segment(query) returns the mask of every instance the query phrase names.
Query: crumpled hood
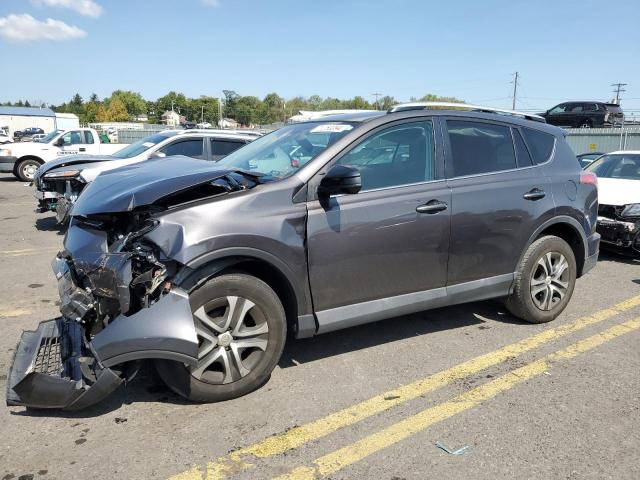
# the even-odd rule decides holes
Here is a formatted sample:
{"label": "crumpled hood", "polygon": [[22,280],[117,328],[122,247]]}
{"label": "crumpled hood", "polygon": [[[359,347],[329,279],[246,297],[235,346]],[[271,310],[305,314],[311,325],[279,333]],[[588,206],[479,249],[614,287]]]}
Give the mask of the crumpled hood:
{"label": "crumpled hood", "polygon": [[60,167],[64,167],[72,165],[91,163],[98,162],[102,162],[115,159],[110,155],[69,155],[67,156],[63,156],[47,162],[40,167],[36,173],[34,180],[35,180],[53,169]]}
{"label": "crumpled hood", "polygon": [[130,211],[138,207],[152,204],[163,197],[186,189],[190,187],[208,182],[232,173],[233,171],[217,167],[212,162],[180,156],[150,160],[104,172],[85,188],[73,208],[72,215],[89,215],[103,213],[112,213]]}
{"label": "crumpled hood", "polygon": [[621,179],[611,178],[606,178],[598,177],[598,202],[602,205],[607,205],[620,206],[633,203],[640,203],[640,180]]}

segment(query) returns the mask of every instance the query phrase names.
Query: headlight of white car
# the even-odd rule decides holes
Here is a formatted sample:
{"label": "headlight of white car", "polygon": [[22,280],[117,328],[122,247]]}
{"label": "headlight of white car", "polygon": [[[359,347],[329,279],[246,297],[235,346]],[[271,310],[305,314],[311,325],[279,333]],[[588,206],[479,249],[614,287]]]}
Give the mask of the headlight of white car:
{"label": "headlight of white car", "polygon": [[634,203],[636,204],[631,204],[625,205],[624,209],[622,210],[621,215],[623,217],[640,217],[640,203]]}
{"label": "headlight of white car", "polygon": [[12,152],[10,149],[0,149],[0,156],[11,156]]}
{"label": "headlight of white car", "polygon": [[80,172],[79,170],[65,170],[67,171],[63,171],[53,172],[45,174],[44,178],[46,179],[61,178],[67,178],[79,176]]}

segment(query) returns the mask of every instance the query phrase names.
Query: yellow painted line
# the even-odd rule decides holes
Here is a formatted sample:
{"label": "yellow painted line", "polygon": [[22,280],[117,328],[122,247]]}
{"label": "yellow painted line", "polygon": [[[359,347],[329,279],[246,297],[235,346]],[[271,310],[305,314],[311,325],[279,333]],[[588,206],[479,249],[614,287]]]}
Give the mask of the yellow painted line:
{"label": "yellow painted line", "polygon": [[553,362],[570,359],[623,335],[636,330],[640,329],[640,317],[611,328],[599,334],[589,337],[570,346],[519,368],[496,379],[466,392],[451,400],[431,407],[366,437],[352,444],[316,459],[311,466],[301,466],[287,474],[277,477],[277,480],[310,480],[333,474],[373,454],[391,446],[435,424],[474,407],[508,390],[549,370]]}
{"label": "yellow painted line", "polygon": [[5,311],[0,310],[0,317],[4,318],[21,316],[28,315],[32,313],[31,310],[23,308],[14,308],[16,309],[4,310]]}
{"label": "yellow painted line", "polygon": [[251,467],[250,457],[264,458],[280,454],[380,413],[402,403],[409,401],[487,368],[498,364],[554,340],[605,320],[640,305],[640,296],[636,296],[608,308],[578,319],[571,323],[546,330],[517,342],[472,359],[414,382],[380,394],[354,405],[307,424],[267,438],[253,445],[237,450],[206,465],[193,468],[170,478],[169,480],[219,480]]}
{"label": "yellow painted line", "polygon": [[0,251],[0,256],[10,257],[25,256],[36,255],[42,253],[47,253],[56,252],[62,249],[62,247],[45,247],[41,248],[30,248],[26,249],[6,250]]}

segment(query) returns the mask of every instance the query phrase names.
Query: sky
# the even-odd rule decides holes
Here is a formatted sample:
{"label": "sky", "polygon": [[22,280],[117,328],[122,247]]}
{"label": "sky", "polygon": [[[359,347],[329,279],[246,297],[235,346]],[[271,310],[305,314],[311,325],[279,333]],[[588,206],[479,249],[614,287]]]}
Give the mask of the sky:
{"label": "sky", "polygon": [[372,101],[374,92],[404,100],[432,93],[496,107],[511,107],[513,73],[519,71],[517,109],[543,110],[570,99],[612,100],[612,83],[627,83],[622,105],[625,110],[640,113],[640,0],[607,2],[600,0],[453,0],[447,1],[405,0],[0,0],[0,101],[30,100],[56,104],[68,100],[76,91],[86,98],[93,92],[104,98],[117,89],[133,90],[152,100],[173,90],[195,97],[202,95],[220,96],[223,89],[261,97],[273,91],[285,97],[318,95],[348,98],[360,95]]}

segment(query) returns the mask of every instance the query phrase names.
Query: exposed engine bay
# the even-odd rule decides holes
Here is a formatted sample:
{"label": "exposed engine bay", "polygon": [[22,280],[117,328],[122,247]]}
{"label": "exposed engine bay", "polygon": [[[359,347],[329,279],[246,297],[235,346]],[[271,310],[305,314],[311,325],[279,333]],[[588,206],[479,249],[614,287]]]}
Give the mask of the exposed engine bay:
{"label": "exposed engine bay", "polygon": [[640,253],[640,217],[636,216],[629,216],[624,214],[625,210],[625,206],[604,205],[599,205],[597,229],[601,236],[601,242],[623,249],[630,249],[636,253]]}

